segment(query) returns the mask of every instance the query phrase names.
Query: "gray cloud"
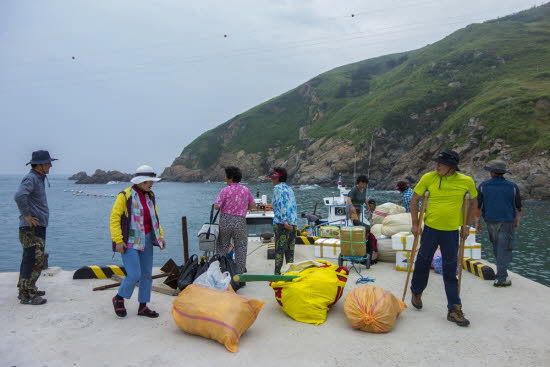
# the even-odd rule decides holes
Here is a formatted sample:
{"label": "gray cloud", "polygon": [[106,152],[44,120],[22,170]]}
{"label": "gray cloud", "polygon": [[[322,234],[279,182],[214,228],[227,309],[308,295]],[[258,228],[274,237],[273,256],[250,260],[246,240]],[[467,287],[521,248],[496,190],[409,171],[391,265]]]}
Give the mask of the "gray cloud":
{"label": "gray cloud", "polygon": [[0,119],[3,139],[0,150],[3,162],[1,172],[22,172],[32,150],[46,148],[59,159],[53,172],[71,173],[83,169],[89,172],[95,168],[116,169],[129,172],[142,163],[149,163],[159,171],[170,164],[183,147],[203,132],[256,105],[280,94],[329,69],[375,56],[418,48],[435,41],[468,24],[494,18],[527,8],[538,3],[518,0],[441,1],[417,0],[380,2],[368,1],[245,1],[189,1],[167,0],[137,2],[128,0],[79,1],[59,0],[55,1],[5,0],[0,3]]}

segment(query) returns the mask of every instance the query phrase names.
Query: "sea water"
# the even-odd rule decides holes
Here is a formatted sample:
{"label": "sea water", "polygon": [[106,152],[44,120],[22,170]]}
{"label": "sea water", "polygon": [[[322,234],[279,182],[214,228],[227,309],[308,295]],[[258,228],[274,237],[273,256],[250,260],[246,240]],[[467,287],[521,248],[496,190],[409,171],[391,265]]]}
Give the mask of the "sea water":
{"label": "sea water", "polygon": [[[78,185],[63,175],[51,174],[49,178],[50,186],[46,188],[50,210],[50,221],[47,233],[46,249],[50,256],[50,266],[59,266],[67,270],[75,269],[88,265],[122,265],[120,254],[112,252],[109,230],[109,215],[117,193],[128,187],[130,183],[112,183],[108,185]],[[178,183],[161,181],[154,186],[161,224],[164,229],[167,247],[164,251],[155,250],[154,264],[161,267],[170,257],[179,264],[183,262],[182,216],[187,218],[189,244],[189,253],[199,253],[197,233],[201,226],[209,220],[210,208],[225,183]],[[517,233],[516,244],[511,270],[550,287],[550,223],[547,219],[550,215],[550,201],[529,200],[524,202],[524,214],[520,229]],[[19,271],[22,250],[18,240],[18,212],[13,196],[23,175],[0,175],[0,215],[4,222],[3,229],[0,233],[0,272]],[[312,212],[317,202],[317,213],[326,218],[327,211],[322,198],[339,195],[337,187],[330,188],[308,185],[294,188],[299,212]],[[378,204],[390,201],[395,202],[401,197],[397,191],[385,191],[369,190],[369,197],[374,198]],[[482,258],[494,263],[492,249],[484,229],[477,237],[482,246]],[[267,195],[269,203],[272,196],[272,184],[246,184],[254,195]],[[300,227],[306,224],[304,219],[299,218]]]}

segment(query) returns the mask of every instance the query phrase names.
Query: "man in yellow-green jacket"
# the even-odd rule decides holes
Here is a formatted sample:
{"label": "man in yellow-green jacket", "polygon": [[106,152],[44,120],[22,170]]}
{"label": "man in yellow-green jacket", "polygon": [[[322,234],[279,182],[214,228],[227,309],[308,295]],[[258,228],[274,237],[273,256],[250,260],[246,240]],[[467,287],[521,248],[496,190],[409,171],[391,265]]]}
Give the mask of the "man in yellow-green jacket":
{"label": "man in yellow-green jacket", "polygon": [[[425,174],[415,186],[411,203],[412,233],[416,236],[422,234],[420,248],[416,259],[411,285],[412,297],[411,302],[414,307],[420,310],[423,306],[421,296],[427,285],[431,262],[438,245],[441,249],[443,264],[443,277],[447,301],[448,313],[446,318],[460,326],[468,326],[470,322],[464,316],[458,288],[457,269],[457,264],[459,237],[467,238],[469,231],[466,225],[473,220],[477,204],[477,192],[473,178],[459,172],[459,154],[453,151],[445,150],[432,160],[436,162],[436,170]],[[423,231],[419,226],[418,217],[418,204],[426,191],[430,192],[425,217],[425,223]],[[470,194],[469,211],[466,218],[462,218],[462,210],[466,193]]]}

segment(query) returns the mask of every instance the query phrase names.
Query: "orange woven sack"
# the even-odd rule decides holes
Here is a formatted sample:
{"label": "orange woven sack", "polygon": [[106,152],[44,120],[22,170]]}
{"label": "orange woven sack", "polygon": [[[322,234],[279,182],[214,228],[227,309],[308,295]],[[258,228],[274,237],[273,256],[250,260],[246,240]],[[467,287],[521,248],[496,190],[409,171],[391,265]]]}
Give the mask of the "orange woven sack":
{"label": "orange woven sack", "polygon": [[397,318],[402,311],[407,307],[406,304],[397,298],[390,292],[380,287],[369,285],[365,285],[361,287],[355,288],[349,292],[345,300],[344,307],[344,311],[349,322],[353,328],[375,333],[384,333],[389,331],[393,328]]}
{"label": "orange woven sack", "polygon": [[185,332],[215,340],[225,345],[228,350],[234,353],[238,351],[238,343],[242,334],[252,325],[265,303],[255,299],[250,299],[239,295],[232,291],[223,291],[211,289],[193,284],[186,287],[173,302],[172,315],[177,325]]}

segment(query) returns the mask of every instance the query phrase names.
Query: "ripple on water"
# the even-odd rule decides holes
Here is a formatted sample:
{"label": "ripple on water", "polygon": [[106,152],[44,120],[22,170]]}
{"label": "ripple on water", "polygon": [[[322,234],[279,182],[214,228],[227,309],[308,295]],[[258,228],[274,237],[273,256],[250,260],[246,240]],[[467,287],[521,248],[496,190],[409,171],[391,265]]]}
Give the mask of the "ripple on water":
{"label": "ripple on water", "polygon": [[[109,232],[109,216],[114,200],[110,197],[94,197],[73,195],[69,190],[76,189],[103,195],[115,195],[129,185],[124,183],[108,185],[77,185],[61,176],[53,175],[50,179],[51,187],[47,189],[51,215],[51,220],[47,236],[47,250],[50,254],[50,264],[68,269],[75,269],[85,265],[121,264],[120,255],[113,256]],[[157,198],[161,222],[164,228],[168,247],[164,252],[155,251],[154,266],[160,266],[170,258],[182,262],[182,247],[181,220],[182,216],[187,216],[190,247],[190,253],[198,252],[197,231],[208,218],[210,205],[215,199],[220,189],[224,187],[224,183],[211,183],[207,185],[200,183],[181,183],[161,182],[154,187]],[[511,270],[550,287],[550,206],[548,201],[524,201],[524,215],[520,229],[517,233],[516,244]],[[6,247],[13,246],[19,251],[5,251],[0,258],[0,271],[18,271],[21,256],[17,230],[18,222],[17,209],[13,200],[13,195],[21,179],[21,175],[0,175],[0,202],[6,203],[0,206],[0,216],[5,219],[4,228],[13,229],[0,231],[0,242]],[[299,212],[312,212],[315,202],[319,203],[317,212],[326,218],[327,212],[323,204],[323,197],[339,196],[337,188],[325,188],[310,185],[301,189],[297,187],[295,191]],[[396,201],[400,198],[397,192],[369,191],[370,196],[380,204],[389,201]],[[488,241],[486,231],[482,231],[478,236],[478,242],[482,243],[482,257],[494,263],[491,245]],[[253,194],[266,194],[271,202],[272,186],[268,184],[247,184]]]}

